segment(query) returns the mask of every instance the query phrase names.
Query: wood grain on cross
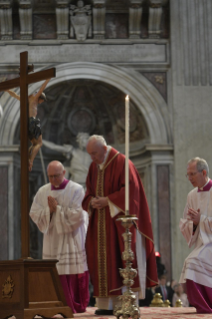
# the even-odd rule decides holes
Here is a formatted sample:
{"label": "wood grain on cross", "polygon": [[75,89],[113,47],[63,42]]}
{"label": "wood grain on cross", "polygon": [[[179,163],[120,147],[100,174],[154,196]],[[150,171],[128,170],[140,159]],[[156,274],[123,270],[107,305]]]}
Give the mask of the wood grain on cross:
{"label": "wood grain on cross", "polygon": [[28,166],[29,168],[28,159],[28,85],[34,83],[54,77],[55,77],[56,73],[55,68],[53,68],[31,74],[27,74],[33,70],[33,66],[28,66],[28,52],[21,52],[20,55],[20,77],[0,83],[0,91],[3,91],[17,87],[20,87],[20,134],[21,156],[21,246],[22,258],[28,258],[30,253],[29,244],[29,177]]}

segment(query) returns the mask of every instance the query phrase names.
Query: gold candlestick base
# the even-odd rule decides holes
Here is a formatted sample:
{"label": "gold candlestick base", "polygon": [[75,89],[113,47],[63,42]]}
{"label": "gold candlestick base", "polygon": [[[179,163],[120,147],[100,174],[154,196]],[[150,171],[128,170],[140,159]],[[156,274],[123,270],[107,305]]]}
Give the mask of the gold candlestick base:
{"label": "gold candlestick base", "polygon": [[121,221],[122,225],[125,229],[125,233],[122,235],[124,239],[124,245],[125,249],[122,255],[122,259],[126,261],[126,267],[123,269],[119,269],[120,275],[124,278],[123,283],[126,287],[126,291],[122,295],[117,298],[121,301],[122,305],[121,307],[116,305],[113,314],[118,318],[122,316],[125,319],[130,317],[134,319],[140,318],[140,312],[139,307],[136,302],[136,296],[130,287],[133,285],[134,281],[133,279],[137,276],[137,271],[131,267],[132,263],[131,262],[134,258],[134,254],[131,248],[131,241],[132,233],[128,230],[132,225],[133,221],[138,219],[136,216],[126,215],[116,220]]}

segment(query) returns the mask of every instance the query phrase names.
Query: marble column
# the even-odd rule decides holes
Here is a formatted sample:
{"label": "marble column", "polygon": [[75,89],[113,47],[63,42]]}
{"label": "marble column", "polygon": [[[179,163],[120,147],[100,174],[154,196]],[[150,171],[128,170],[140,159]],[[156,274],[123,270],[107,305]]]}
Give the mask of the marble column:
{"label": "marble column", "polygon": [[69,37],[69,10],[68,6],[69,2],[68,0],[56,0],[57,5],[56,10],[57,31],[57,39],[68,39]]}
{"label": "marble column", "polygon": [[161,259],[163,264],[164,264],[167,271],[167,279],[170,280],[172,279],[172,274],[171,251],[171,219],[170,200],[170,196],[169,169],[169,165],[164,164],[156,165],[157,177],[157,188],[158,222],[158,227],[159,231],[158,235],[159,241],[159,251],[161,255]]}
{"label": "marble column", "polygon": [[105,37],[105,15],[106,11],[105,4],[105,0],[93,0],[93,35],[94,39],[104,39]]}
{"label": "marble column", "polygon": [[129,15],[129,38],[140,38],[141,28],[142,6],[141,8],[141,6],[143,2],[143,0],[130,0]]}
{"label": "marble column", "polygon": [[20,29],[20,35],[21,39],[26,40],[31,40],[32,38],[32,1],[30,0],[19,0],[19,11]]}
{"label": "marble column", "polygon": [[12,17],[12,13],[11,0],[0,0],[0,17],[1,35],[1,40],[12,40],[13,38],[13,32]]}
{"label": "marble column", "polygon": [[7,260],[8,258],[8,170],[7,166],[0,166],[0,178],[1,182],[0,195],[0,208],[1,206],[0,213],[0,231],[1,235],[0,248],[0,260]]}

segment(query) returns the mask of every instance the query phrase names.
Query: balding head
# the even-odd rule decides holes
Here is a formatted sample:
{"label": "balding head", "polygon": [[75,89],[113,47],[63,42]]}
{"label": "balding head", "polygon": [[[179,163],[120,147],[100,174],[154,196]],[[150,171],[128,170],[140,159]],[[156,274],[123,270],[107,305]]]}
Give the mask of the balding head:
{"label": "balding head", "polygon": [[100,164],[103,163],[107,150],[107,145],[105,140],[102,136],[98,135],[92,135],[88,140],[88,142],[86,148],[87,151],[91,158],[96,164]]}
{"label": "balding head", "polygon": [[58,161],[53,161],[51,162],[50,162],[47,168],[47,174],[50,182],[53,186],[57,187],[61,186],[60,185],[63,181],[65,177],[65,171],[64,167],[62,163]]}

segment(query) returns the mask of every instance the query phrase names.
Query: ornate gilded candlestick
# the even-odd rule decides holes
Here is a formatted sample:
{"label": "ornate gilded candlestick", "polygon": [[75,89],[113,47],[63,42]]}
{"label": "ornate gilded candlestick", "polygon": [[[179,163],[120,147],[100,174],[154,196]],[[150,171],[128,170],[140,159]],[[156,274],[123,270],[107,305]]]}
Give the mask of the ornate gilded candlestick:
{"label": "ornate gilded candlestick", "polygon": [[136,216],[126,215],[116,220],[121,222],[126,232],[122,235],[124,239],[124,245],[125,249],[122,254],[122,258],[126,263],[126,267],[123,269],[119,269],[120,275],[124,278],[123,283],[127,289],[122,295],[117,298],[123,303],[121,307],[115,305],[114,314],[118,319],[121,315],[125,319],[130,317],[134,319],[140,318],[140,311],[138,306],[136,302],[136,296],[130,287],[133,285],[134,281],[133,279],[137,276],[137,271],[131,267],[134,257],[134,253],[131,249],[131,240],[132,234],[129,230],[133,223],[133,221],[138,219]]}

